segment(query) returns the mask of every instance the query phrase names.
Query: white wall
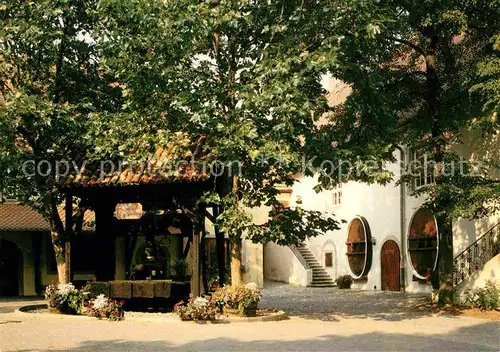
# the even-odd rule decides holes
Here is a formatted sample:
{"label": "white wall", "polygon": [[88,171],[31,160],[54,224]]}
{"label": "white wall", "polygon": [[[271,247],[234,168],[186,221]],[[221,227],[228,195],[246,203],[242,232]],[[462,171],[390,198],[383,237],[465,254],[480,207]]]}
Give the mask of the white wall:
{"label": "white wall", "polygon": [[265,278],[270,280],[291,283],[289,284],[300,286],[307,286],[312,280],[312,269],[306,269],[297,258],[288,246],[280,246],[273,242],[271,242],[264,245],[264,256],[265,260],[264,267],[264,274]]}
{"label": "white wall", "polygon": [[469,290],[473,290],[482,287],[484,287],[487,281],[490,281],[500,286],[500,253],[493,258],[489,261],[486,264],[482,269],[472,274],[469,278],[465,280],[457,286],[456,291],[456,297],[458,301],[463,301],[465,293]]}
{"label": "white wall", "polygon": [[[395,241],[398,245],[402,256],[401,265],[405,268],[406,288],[410,292],[430,292],[430,286],[412,280],[412,266],[407,260],[401,244],[400,186],[396,184],[395,180],[384,186],[380,185],[371,185],[354,182],[350,182],[342,185],[342,200],[341,205],[333,205],[333,191],[325,191],[317,194],[313,189],[316,184],[316,179],[309,177],[303,178],[293,186],[291,198],[291,207],[299,206],[305,209],[321,211],[334,216],[338,222],[345,219],[346,223],[339,223],[340,229],[307,240],[307,245],[320,264],[324,266],[324,256],[327,251],[333,252],[333,268],[324,268],[334,280],[338,276],[351,273],[346,256],[346,242],[349,223],[357,216],[362,216],[367,220],[372,236],[375,240],[371,267],[366,280],[356,281],[352,287],[362,289],[381,289],[380,252],[383,244],[389,239]],[[289,281],[286,277],[301,277],[302,268],[294,263],[294,254],[288,249],[271,244],[266,244],[264,251],[265,265],[265,277],[282,281]],[[409,223],[414,213],[422,204],[424,200],[406,196],[406,209],[404,218],[405,236],[405,242]],[[399,161],[386,165],[394,174],[399,175]],[[296,203],[298,196],[303,200],[301,204]],[[397,151],[395,157],[400,156]]]}

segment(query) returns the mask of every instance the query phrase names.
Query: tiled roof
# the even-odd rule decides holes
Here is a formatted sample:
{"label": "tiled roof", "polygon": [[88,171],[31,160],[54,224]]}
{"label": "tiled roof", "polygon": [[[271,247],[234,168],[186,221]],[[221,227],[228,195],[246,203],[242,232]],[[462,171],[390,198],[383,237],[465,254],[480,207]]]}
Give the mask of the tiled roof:
{"label": "tiled roof", "polygon": [[7,231],[48,231],[49,229],[49,224],[39,213],[27,206],[14,203],[5,203],[0,205],[0,230]]}
{"label": "tiled roof", "polygon": [[[47,220],[42,217],[39,213],[28,206],[17,203],[7,203],[0,204],[0,231],[50,231],[50,226]],[[95,221],[95,213],[92,211],[86,211],[84,218],[83,230],[88,231],[93,230]],[[65,215],[64,207],[61,206],[58,210],[61,218],[64,223]]]}
{"label": "tiled roof", "polygon": [[[102,172],[98,170],[94,172],[90,172],[84,169],[77,175],[71,175],[66,178],[61,180],[61,185],[64,187],[98,186],[102,187],[111,186],[124,186],[146,184],[164,183],[185,182],[193,182],[207,180],[210,176],[209,166],[207,162],[210,161],[210,155],[199,155],[205,139],[203,135],[194,146],[195,151],[182,154],[182,161],[178,161],[179,145],[170,145],[165,148],[158,148],[154,156],[135,169],[127,165],[122,166],[121,170],[110,172]],[[186,148],[186,140],[183,136],[181,147]]]}

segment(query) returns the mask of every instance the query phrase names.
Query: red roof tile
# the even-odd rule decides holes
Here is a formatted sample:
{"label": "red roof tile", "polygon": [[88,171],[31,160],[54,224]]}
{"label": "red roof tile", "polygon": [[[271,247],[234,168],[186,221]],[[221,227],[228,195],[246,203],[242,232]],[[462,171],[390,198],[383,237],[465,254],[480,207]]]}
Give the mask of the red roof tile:
{"label": "red roof tile", "polygon": [[[194,182],[207,180],[210,176],[210,171],[208,163],[212,159],[210,154],[192,156],[193,152],[182,153],[183,160],[179,161],[178,145],[185,149],[189,144],[186,136],[179,136],[180,142],[176,145],[169,145],[165,148],[158,148],[152,158],[146,161],[139,167],[134,170],[128,165],[122,166],[121,170],[110,172],[102,172],[98,170],[94,172],[83,170],[77,175],[71,175],[61,180],[60,184],[64,187],[93,186],[122,186],[146,184],[161,183],[186,182]],[[199,154],[206,138],[203,135],[191,149],[195,149],[194,153]]]}
{"label": "red roof tile", "polygon": [[[17,203],[8,203],[0,204],[0,231],[50,231],[50,226],[47,220],[42,217],[39,213],[28,206]],[[90,231],[94,229],[95,215],[94,211],[86,211],[84,218],[84,222],[83,229],[86,231]],[[64,206],[60,206],[59,209],[59,213],[62,221],[64,222],[65,216]]]}

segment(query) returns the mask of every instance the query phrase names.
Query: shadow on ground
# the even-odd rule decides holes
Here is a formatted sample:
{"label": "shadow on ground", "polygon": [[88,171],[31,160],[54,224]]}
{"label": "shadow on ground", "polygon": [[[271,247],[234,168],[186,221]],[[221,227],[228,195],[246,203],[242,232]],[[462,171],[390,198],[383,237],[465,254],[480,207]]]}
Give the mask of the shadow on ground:
{"label": "shadow on ground", "polygon": [[276,308],[284,311],[290,316],[294,316],[310,319],[335,322],[340,318],[368,318],[387,321],[398,321],[436,314],[424,308],[430,305],[430,299],[428,294],[408,294],[397,292],[374,291],[342,290],[335,288],[324,288],[296,287],[281,283],[271,282],[266,282],[263,292],[263,296],[260,306],[267,308]]}
{"label": "shadow on ground", "polygon": [[81,343],[78,347],[71,349],[65,349],[65,351],[155,351],[177,350],[186,351],[331,351],[371,351],[388,350],[421,351],[434,351],[438,350],[447,351],[497,351],[500,344],[498,333],[498,323],[485,323],[474,326],[458,329],[448,334],[438,335],[407,334],[401,333],[382,333],[378,332],[347,336],[341,336],[333,334],[310,339],[294,340],[282,340],[278,337],[274,340],[258,340],[248,341],[251,336],[251,329],[245,337],[247,341],[243,341],[239,339],[229,338],[212,339],[199,341],[193,341],[181,344],[173,344],[167,341],[124,341],[120,340],[88,341]]}

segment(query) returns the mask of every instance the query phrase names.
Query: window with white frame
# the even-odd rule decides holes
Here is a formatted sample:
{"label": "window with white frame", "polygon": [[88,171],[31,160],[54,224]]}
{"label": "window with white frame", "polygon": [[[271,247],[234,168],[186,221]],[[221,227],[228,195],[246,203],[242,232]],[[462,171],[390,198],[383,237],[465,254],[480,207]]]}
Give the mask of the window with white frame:
{"label": "window with white frame", "polygon": [[342,184],[340,183],[338,183],[333,190],[332,198],[332,202],[334,206],[338,206],[341,204],[342,200]]}
{"label": "window with white frame", "polygon": [[409,155],[409,159],[408,170],[410,174],[414,179],[414,184],[415,188],[421,187],[435,183],[434,166],[434,162],[428,158],[427,154],[421,150],[410,150]]}

